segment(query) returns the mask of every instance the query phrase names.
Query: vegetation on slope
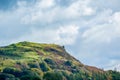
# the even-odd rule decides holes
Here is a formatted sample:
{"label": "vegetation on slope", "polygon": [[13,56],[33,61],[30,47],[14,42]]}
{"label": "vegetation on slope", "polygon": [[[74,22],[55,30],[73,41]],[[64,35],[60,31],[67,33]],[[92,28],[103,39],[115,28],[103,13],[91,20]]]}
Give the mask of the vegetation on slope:
{"label": "vegetation on slope", "polygon": [[64,46],[60,46],[55,44],[41,44],[29,42],[23,41],[25,42],[21,42],[14,44],[12,44],[8,46],[0,47],[0,80],[7,80],[5,79],[12,80],[120,80],[120,76],[119,78],[120,73],[119,72],[115,72],[109,71],[107,72],[94,67],[86,66],[84,65],[66,52],[64,48]]}

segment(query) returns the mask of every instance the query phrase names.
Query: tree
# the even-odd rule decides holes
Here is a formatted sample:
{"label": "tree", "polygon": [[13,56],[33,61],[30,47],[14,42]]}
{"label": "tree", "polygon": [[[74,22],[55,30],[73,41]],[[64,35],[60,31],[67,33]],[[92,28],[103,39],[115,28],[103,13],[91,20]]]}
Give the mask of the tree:
{"label": "tree", "polygon": [[65,65],[70,66],[72,66],[72,61],[69,61],[69,60],[65,62]]}
{"label": "tree", "polygon": [[110,70],[112,71],[108,71],[109,73],[110,75],[111,73],[112,80],[120,80],[120,72],[114,71]]}
{"label": "tree", "polygon": [[28,70],[25,70],[25,72],[24,70],[20,79],[23,80],[42,80],[40,75],[36,72]]}
{"label": "tree", "polygon": [[55,63],[52,59],[46,58],[44,61],[48,64],[54,65]]}
{"label": "tree", "polygon": [[46,80],[64,80],[64,79],[63,75],[59,72],[48,72],[44,74],[43,79]]}
{"label": "tree", "polygon": [[20,77],[21,75],[21,70],[14,68],[6,67],[3,71],[3,73],[13,74],[15,77]]}
{"label": "tree", "polygon": [[49,66],[44,62],[42,62],[41,64],[40,62],[40,67],[43,72],[45,72],[51,70]]}
{"label": "tree", "polygon": [[16,78],[15,77],[15,76],[11,74],[4,73],[0,73],[0,80],[17,80],[15,79],[19,80]]}
{"label": "tree", "polygon": [[42,80],[40,76],[35,76],[25,75],[20,78],[22,80]]}

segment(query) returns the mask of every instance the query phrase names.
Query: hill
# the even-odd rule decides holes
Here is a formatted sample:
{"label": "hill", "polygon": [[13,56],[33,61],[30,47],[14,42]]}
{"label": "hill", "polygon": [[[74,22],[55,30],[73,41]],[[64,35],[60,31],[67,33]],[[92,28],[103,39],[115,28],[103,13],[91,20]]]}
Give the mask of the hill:
{"label": "hill", "polygon": [[54,44],[44,44],[29,42],[23,41],[25,42],[20,42],[15,44],[7,45],[9,46],[0,47],[0,80],[120,80],[120,76],[119,78],[120,73],[119,72],[109,71],[105,71],[101,69],[91,66],[87,66],[82,63],[73,57],[68,53],[66,51],[64,47],[65,46],[61,46]]}

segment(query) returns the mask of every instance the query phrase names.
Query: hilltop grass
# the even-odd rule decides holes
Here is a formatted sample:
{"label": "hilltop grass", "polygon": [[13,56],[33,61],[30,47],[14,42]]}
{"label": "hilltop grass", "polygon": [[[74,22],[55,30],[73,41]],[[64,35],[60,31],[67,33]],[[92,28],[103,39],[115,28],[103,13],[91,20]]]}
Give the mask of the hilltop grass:
{"label": "hilltop grass", "polygon": [[[28,80],[26,79],[33,80],[112,80],[113,77],[115,76],[115,78],[113,80],[119,80],[119,73],[114,72],[110,71],[111,72],[106,72],[100,69],[93,67],[83,65],[83,64],[66,52],[64,46],[60,46],[55,44],[44,44],[29,42],[23,41],[25,42],[21,42],[14,44],[12,44],[8,46],[0,47],[0,80],[7,80],[5,79],[16,80]],[[4,76],[4,79],[3,78]]]}

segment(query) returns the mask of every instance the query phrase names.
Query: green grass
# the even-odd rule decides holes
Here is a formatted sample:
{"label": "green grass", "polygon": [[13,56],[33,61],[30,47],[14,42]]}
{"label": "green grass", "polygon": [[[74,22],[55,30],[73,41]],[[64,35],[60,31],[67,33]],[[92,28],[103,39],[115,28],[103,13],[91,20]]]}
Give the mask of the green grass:
{"label": "green grass", "polygon": [[[79,77],[82,75],[84,78],[86,75],[90,75],[88,77],[92,78],[93,77],[93,73],[98,76],[101,75],[101,73],[97,73],[100,72],[102,72],[103,75],[104,72],[97,68],[93,69],[95,68],[88,67],[84,65],[77,60],[66,52],[65,48],[62,46],[61,46],[54,44],[44,44],[29,42],[23,41],[25,42],[21,42],[14,44],[12,44],[8,46],[2,47],[0,47],[0,72],[2,72],[4,68],[10,67],[16,69],[20,69],[18,70],[24,71],[29,70],[33,72],[36,72],[43,77],[44,75],[45,74],[50,71],[54,72],[55,71],[64,71],[71,77],[70,75],[73,74],[73,77],[75,74],[78,78]],[[49,70],[47,71],[43,71],[41,70],[45,68]],[[52,62],[54,62],[54,64],[50,64],[49,61]],[[47,58],[48,62],[45,61]],[[67,62],[70,64],[65,64]],[[44,65],[40,65],[44,63]],[[102,80],[104,79],[100,79],[98,80]],[[75,80],[77,79],[72,79]],[[84,79],[87,80],[89,79]],[[96,78],[95,80],[97,80]]]}
{"label": "green grass", "polygon": [[[64,47],[54,44],[44,44],[29,42],[23,41],[25,42],[20,42],[15,44],[11,44],[11,45],[5,47],[1,47],[0,50],[2,53],[0,55],[3,56],[1,57],[5,59],[7,58],[13,60],[13,62],[10,62],[8,61],[9,64],[3,65],[2,66],[1,68],[3,69],[2,67],[15,66],[16,63],[20,63],[27,66],[28,63],[36,61],[40,62],[44,62],[44,59],[49,58],[53,60],[53,61],[57,63],[58,64],[53,65],[57,67],[54,68],[56,68],[60,67],[61,69],[65,67],[63,65],[67,60],[71,60],[73,65],[77,66],[82,65],[83,67],[83,64],[79,64],[81,63],[77,61],[65,51]],[[7,63],[4,59],[2,62],[3,63]],[[54,66],[52,65],[48,64],[50,65],[48,66]],[[66,68],[67,70],[67,67]]]}

